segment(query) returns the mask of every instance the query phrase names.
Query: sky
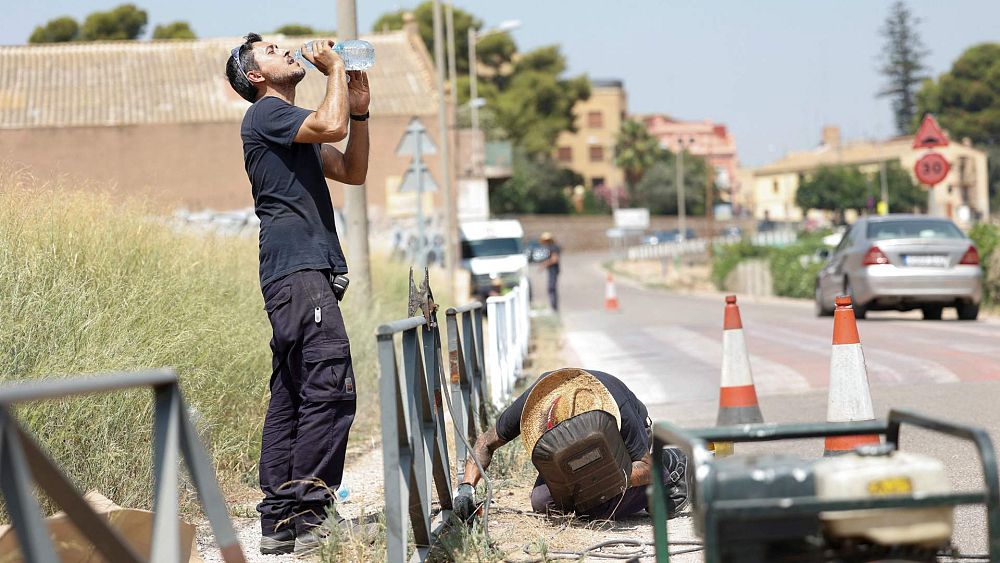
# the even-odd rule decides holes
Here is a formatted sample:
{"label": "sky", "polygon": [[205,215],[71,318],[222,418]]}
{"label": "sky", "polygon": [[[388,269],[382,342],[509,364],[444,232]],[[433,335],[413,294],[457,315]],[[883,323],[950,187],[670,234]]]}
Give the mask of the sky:
{"label": "sky", "polygon": [[[630,113],[665,113],[683,119],[709,119],[726,124],[735,137],[741,162],[751,166],[773,161],[789,151],[816,147],[823,125],[840,125],[844,139],[881,138],[894,134],[889,99],[875,97],[883,81],[877,71],[883,41],[878,32],[891,4],[889,0],[717,0],[713,2],[652,0],[455,0],[455,5],[476,15],[489,27],[514,18],[523,24],[512,33],[521,50],[559,43],[568,59],[570,75],[584,73],[593,78],[616,78],[625,81]],[[149,12],[150,26],[186,19],[200,37],[237,36],[249,31],[267,32],[285,23],[302,23],[321,28],[335,28],[336,0],[208,2],[201,0],[130,0]],[[966,47],[985,41],[1000,42],[1000,2],[993,0],[910,0],[908,4],[921,21],[919,32],[930,53],[926,60],[933,76],[946,71]],[[34,26],[64,14],[81,19],[92,11],[110,9],[122,0],[47,0],[39,2],[13,2],[4,7],[4,20],[0,28],[0,45],[25,43]],[[357,0],[358,30],[365,33],[383,12],[416,6],[417,1]]]}

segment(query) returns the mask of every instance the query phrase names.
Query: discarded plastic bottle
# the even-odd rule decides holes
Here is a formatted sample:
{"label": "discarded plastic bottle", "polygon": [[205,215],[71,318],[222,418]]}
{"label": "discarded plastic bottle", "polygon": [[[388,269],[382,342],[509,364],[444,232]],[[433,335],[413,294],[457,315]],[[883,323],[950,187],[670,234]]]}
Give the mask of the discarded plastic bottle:
{"label": "discarded plastic bottle", "polygon": [[347,501],[350,496],[350,492],[346,484],[342,483],[343,484],[339,485],[335,491],[336,502],[342,503]]}
{"label": "discarded plastic bottle", "polygon": [[[348,40],[341,42],[335,43],[333,49],[343,60],[345,64],[346,70],[365,70],[372,67],[375,61],[375,54],[373,45],[367,41],[361,40]],[[300,62],[306,69],[315,69],[315,66],[306,59],[302,54],[302,48],[295,51],[294,58]],[[305,44],[305,49],[312,49],[313,40]]]}

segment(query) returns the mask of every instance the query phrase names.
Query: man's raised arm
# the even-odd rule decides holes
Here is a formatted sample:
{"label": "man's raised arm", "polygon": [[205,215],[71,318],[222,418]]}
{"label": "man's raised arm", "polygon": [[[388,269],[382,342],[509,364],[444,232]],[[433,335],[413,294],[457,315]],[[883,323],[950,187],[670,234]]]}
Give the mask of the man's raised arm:
{"label": "man's raised arm", "polygon": [[330,40],[313,41],[311,51],[303,48],[303,56],[327,77],[326,93],[318,109],[307,117],[300,127],[294,139],[296,143],[328,143],[340,141],[347,137],[349,124],[348,91],[344,62],[332,49]]}

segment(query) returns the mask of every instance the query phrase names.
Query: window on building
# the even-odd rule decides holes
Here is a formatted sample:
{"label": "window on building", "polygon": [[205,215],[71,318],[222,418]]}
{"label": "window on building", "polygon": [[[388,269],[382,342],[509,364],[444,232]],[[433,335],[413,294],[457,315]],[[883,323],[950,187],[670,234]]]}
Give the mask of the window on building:
{"label": "window on building", "polygon": [[772,185],[773,192],[774,194],[778,194],[780,190],[780,188],[779,184],[777,180],[773,180]]}
{"label": "window on building", "polygon": [[599,146],[589,146],[589,158],[591,162],[603,162],[604,158],[604,147],[597,145]]}
{"label": "window on building", "polygon": [[572,162],[572,147],[567,146],[563,146],[557,148],[557,159],[561,162]]}
{"label": "window on building", "polygon": [[603,114],[599,111],[589,111],[588,114],[588,128],[603,128]]}
{"label": "window on building", "polygon": [[605,178],[603,177],[596,176],[591,178],[591,185],[592,187],[596,187],[605,185]]}

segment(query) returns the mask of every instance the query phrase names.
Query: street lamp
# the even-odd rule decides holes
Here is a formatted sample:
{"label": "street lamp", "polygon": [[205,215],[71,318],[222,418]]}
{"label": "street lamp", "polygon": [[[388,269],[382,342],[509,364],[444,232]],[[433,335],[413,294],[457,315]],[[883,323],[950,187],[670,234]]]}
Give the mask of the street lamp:
{"label": "street lamp", "polygon": [[[521,22],[517,20],[505,20],[496,27],[479,32],[474,28],[470,26],[468,30],[468,48],[470,91],[470,115],[471,127],[474,132],[474,143],[477,143],[480,136],[479,109],[484,103],[479,100],[478,95],[476,43],[485,36],[497,33],[507,33],[521,26]],[[477,155],[481,154],[481,147],[475,145],[471,154],[475,168],[477,161]]]}
{"label": "street lamp", "polygon": [[676,171],[678,219],[679,240],[685,240],[687,232],[686,223],[685,195],[685,191],[683,171],[683,157],[685,144],[689,147],[694,144],[696,138],[692,137],[686,139],[682,136],[677,139],[678,147],[676,167]]}

